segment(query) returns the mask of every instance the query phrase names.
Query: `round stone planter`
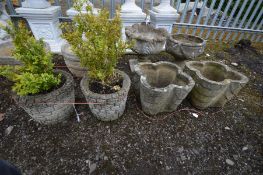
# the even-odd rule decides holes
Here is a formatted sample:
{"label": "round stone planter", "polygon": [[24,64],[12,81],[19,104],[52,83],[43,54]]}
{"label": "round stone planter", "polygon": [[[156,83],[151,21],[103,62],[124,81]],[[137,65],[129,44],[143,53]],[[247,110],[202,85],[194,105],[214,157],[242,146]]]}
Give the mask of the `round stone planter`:
{"label": "round stone planter", "polygon": [[61,51],[64,58],[64,60],[68,68],[73,75],[77,77],[82,77],[86,74],[87,70],[88,69],[86,69],[82,67],[81,67],[79,58],[75,55],[73,53],[71,49],[70,50],[70,45],[67,43],[63,45]]}
{"label": "round stone planter", "polygon": [[14,47],[12,42],[11,39],[7,39],[9,40],[1,41],[0,44],[0,58],[5,58],[9,57],[9,59],[12,55],[12,50]]}
{"label": "round stone planter", "polygon": [[140,76],[140,98],[143,111],[148,114],[153,115],[163,112],[171,112],[176,110],[177,108],[186,97],[190,91],[191,91],[195,84],[192,78],[188,75],[182,72],[181,68],[175,64],[168,62],[159,62],[155,63],[140,63],[136,65],[134,69],[136,73]]}
{"label": "round stone planter", "polygon": [[34,120],[42,124],[55,124],[61,122],[65,120],[73,114],[74,110],[72,103],[76,102],[75,101],[74,88],[74,81],[72,76],[68,73],[64,71],[60,70],[55,70],[55,73],[61,73],[62,75],[66,80],[63,86],[48,93],[44,94],[35,95],[21,96],[16,96],[16,100],[19,106],[25,110],[32,118]]}
{"label": "round stone planter", "polygon": [[117,72],[123,79],[122,87],[118,92],[110,94],[100,94],[92,92],[89,88],[89,80],[86,75],[82,80],[80,85],[83,93],[84,94],[86,99],[89,104],[89,107],[94,116],[103,121],[111,121],[115,120],[123,114],[126,106],[127,96],[130,88],[131,82],[129,76],[125,73],[121,71],[117,70],[116,69]]}
{"label": "round stone planter", "polygon": [[134,24],[134,25],[126,27],[125,29],[125,33],[128,41],[135,41],[134,45],[132,48],[133,51],[139,54],[144,55],[153,54],[157,54],[161,52],[165,45],[167,35],[168,37],[168,33],[165,29],[161,28],[155,29],[152,25],[146,24]]}
{"label": "round stone planter", "polygon": [[171,35],[167,38],[166,45],[166,51],[172,55],[176,58],[183,59],[193,59],[197,57],[204,52],[206,41],[203,39],[199,37],[185,34],[173,34],[175,35]]}
{"label": "round stone planter", "polygon": [[248,78],[242,74],[238,72],[233,70],[226,65],[218,62],[210,61],[199,62],[195,61],[190,61],[186,63],[186,71],[192,76],[196,83],[191,93],[190,94],[191,102],[195,107],[200,109],[204,109],[208,107],[223,107],[227,101],[231,100],[235,96],[236,96],[243,86],[248,82]]}

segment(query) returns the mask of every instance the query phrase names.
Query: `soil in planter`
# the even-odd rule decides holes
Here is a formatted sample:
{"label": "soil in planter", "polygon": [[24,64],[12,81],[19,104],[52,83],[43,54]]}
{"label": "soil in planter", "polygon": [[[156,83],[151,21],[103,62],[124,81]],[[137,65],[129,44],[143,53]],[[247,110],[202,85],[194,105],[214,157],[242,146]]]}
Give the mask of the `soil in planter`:
{"label": "soil in planter", "polygon": [[122,88],[122,85],[123,79],[119,77],[121,76],[118,76],[114,77],[110,82],[112,83],[105,85],[101,83],[102,82],[96,81],[94,80],[90,82],[89,87],[90,90],[95,93],[102,94],[109,94],[114,93],[118,91]]}
{"label": "soil in planter", "polygon": [[4,46],[0,48],[0,57],[4,57],[7,56],[11,57],[12,55],[12,48],[11,50],[10,46],[6,45],[8,46]]}

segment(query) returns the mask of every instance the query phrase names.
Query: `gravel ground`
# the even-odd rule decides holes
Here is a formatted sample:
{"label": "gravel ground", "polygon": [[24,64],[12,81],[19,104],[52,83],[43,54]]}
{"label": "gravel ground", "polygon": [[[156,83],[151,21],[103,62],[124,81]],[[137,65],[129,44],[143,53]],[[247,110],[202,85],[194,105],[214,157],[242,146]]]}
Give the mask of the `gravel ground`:
{"label": "gravel ground", "polygon": [[[263,144],[262,127],[263,123],[262,116],[263,97],[262,79],[263,75],[262,66],[263,55],[251,48],[242,49],[234,48],[214,53],[207,47],[206,52],[211,56],[201,56],[198,60],[215,60],[223,62],[246,74],[250,79],[249,84],[232,100],[223,108],[213,108],[201,111],[193,108],[187,98],[176,112],[150,117],[142,114],[140,103],[136,100],[134,89],[130,90],[125,114],[115,122],[102,122],[93,117],[89,110],[87,105],[75,105],[80,115],[81,122],[77,122],[76,117],[72,116],[67,122],[52,126],[40,125],[31,120],[29,116],[12,101],[11,94],[11,83],[0,76],[0,115],[0,130],[0,159],[4,159],[14,163],[24,174],[86,174],[90,173],[95,174],[263,174],[263,168]],[[128,60],[132,58],[139,58],[134,55],[127,55],[119,63],[118,68],[133,76],[129,70]],[[85,100],[79,88],[80,79],[75,78],[76,102],[84,102]],[[177,60],[165,53],[151,57],[151,61],[166,60],[174,62]],[[63,57],[55,56],[55,65],[64,65]],[[13,127],[12,131],[7,136],[6,131]],[[233,61],[239,66],[231,66]],[[194,117],[193,113],[198,114],[198,118]]]}

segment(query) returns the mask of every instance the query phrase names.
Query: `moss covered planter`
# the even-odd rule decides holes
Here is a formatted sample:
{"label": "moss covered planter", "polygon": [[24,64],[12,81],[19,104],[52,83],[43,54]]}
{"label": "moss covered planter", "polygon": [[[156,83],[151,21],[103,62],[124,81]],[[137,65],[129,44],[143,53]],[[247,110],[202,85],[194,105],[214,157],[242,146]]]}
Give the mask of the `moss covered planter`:
{"label": "moss covered planter", "polygon": [[37,122],[44,124],[55,124],[61,122],[65,120],[73,114],[74,110],[72,103],[76,102],[75,101],[74,88],[74,81],[72,76],[68,73],[64,71],[60,70],[55,70],[55,73],[61,73],[64,78],[65,78],[65,82],[62,87],[61,87],[50,92],[45,94],[32,95],[24,96],[16,96],[16,100],[19,106],[25,110],[32,118],[34,120]]}
{"label": "moss covered planter", "polygon": [[167,35],[168,37],[168,32],[164,29],[163,28],[155,29],[152,25],[146,24],[135,24],[133,25],[125,28],[125,33],[128,41],[135,41],[134,45],[132,48],[133,51],[139,54],[144,55],[153,54],[157,54],[161,52],[165,45]]}
{"label": "moss covered planter", "polygon": [[192,76],[196,83],[190,95],[191,102],[196,108],[203,109],[209,107],[223,107],[227,101],[231,100],[241,89],[248,81],[247,77],[240,73],[231,69],[231,68],[224,64],[218,62],[210,61],[199,62],[195,61],[191,61],[186,63],[186,71]]}
{"label": "moss covered planter", "polygon": [[92,92],[89,88],[89,80],[86,75],[82,80],[80,85],[83,93],[84,94],[86,99],[89,104],[89,107],[94,116],[96,116],[99,120],[106,121],[110,121],[115,120],[123,114],[126,106],[127,96],[130,88],[131,82],[129,76],[125,73],[121,71],[117,70],[117,73],[123,78],[122,87],[118,92],[110,94],[100,94]]}
{"label": "moss covered planter", "polygon": [[203,39],[199,37],[191,35],[183,34],[173,34],[175,35],[171,35],[167,38],[166,45],[166,51],[172,55],[176,58],[185,59],[193,59],[197,57],[204,52],[206,41]]}
{"label": "moss covered planter", "polygon": [[85,68],[81,67],[79,58],[75,55],[73,53],[71,49],[70,50],[70,45],[67,43],[66,43],[62,46],[61,51],[63,56],[66,64],[68,68],[73,75],[77,77],[83,77],[85,74],[87,70]]}
{"label": "moss covered planter", "polygon": [[176,110],[177,108],[186,97],[190,91],[191,91],[195,84],[192,78],[188,75],[182,72],[181,68],[175,64],[168,62],[159,62],[155,63],[140,63],[136,65],[134,69],[136,73],[140,76],[140,98],[143,111],[148,114],[153,115],[163,112],[171,112]]}

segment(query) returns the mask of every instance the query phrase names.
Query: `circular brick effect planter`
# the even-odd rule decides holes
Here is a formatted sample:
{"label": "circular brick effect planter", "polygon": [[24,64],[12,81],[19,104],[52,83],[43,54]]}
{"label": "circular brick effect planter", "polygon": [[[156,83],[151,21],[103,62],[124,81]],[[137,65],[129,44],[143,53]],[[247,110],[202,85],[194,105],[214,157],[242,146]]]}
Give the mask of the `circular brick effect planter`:
{"label": "circular brick effect planter", "polygon": [[70,45],[67,43],[63,45],[61,51],[64,58],[66,64],[68,68],[73,75],[77,77],[83,77],[86,73],[87,70],[85,68],[81,67],[79,58],[75,55],[73,53],[71,49],[70,50]]}
{"label": "circular brick effect planter", "polygon": [[92,92],[89,88],[89,80],[86,75],[82,80],[80,85],[83,93],[84,94],[86,99],[89,104],[89,107],[94,116],[96,116],[99,120],[106,121],[111,121],[115,120],[121,116],[124,112],[126,105],[127,98],[131,83],[129,76],[125,73],[121,71],[117,70],[115,71],[119,74],[120,74],[123,79],[122,88],[118,92],[110,94],[100,94]]}
{"label": "circular brick effect planter", "polygon": [[76,102],[75,101],[74,86],[74,81],[72,76],[68,73],[64,71],[60,70],[56,70],[53,72],[57,73],[61,73],[62,75],[66,80],[63,86],[48,93],[44,94],[35,95],[21,96],[16,96],[16,100],[19,106],[25,110],[32,118],[34,120],[42,124],[55,124],[63,121],[67,118],[71,116],[73,114],[74,110],[72,103]]}

